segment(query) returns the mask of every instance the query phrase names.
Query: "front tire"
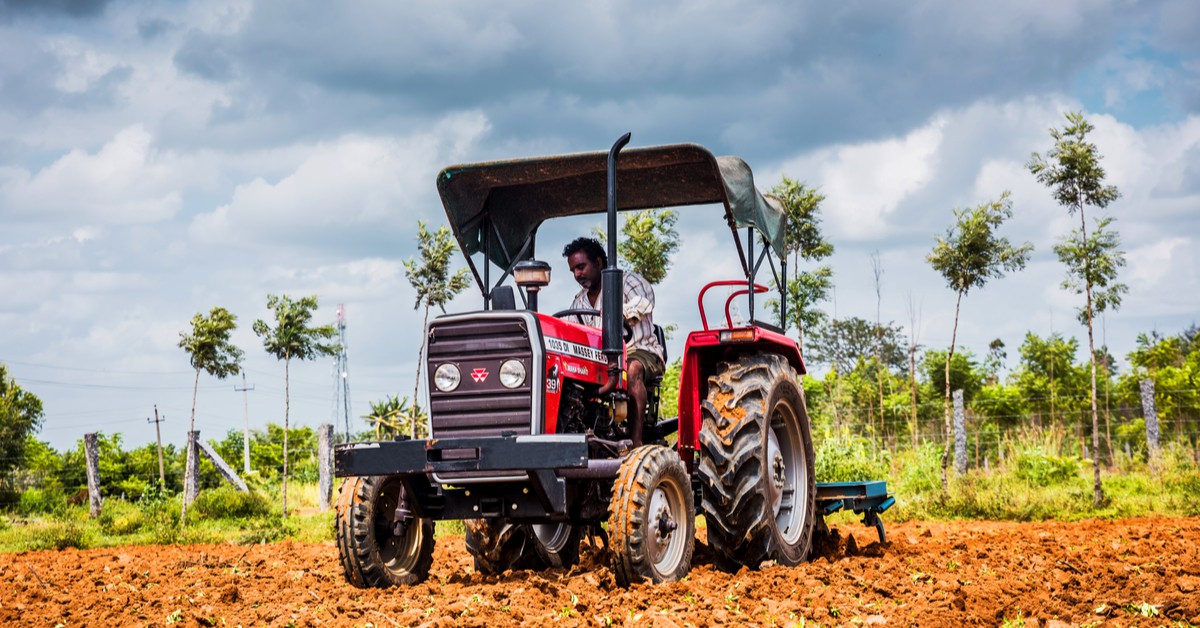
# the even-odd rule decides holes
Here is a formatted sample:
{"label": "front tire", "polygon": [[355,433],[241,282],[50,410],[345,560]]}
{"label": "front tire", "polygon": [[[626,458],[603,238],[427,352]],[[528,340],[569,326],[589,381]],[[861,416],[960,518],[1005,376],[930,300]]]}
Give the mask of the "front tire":
{"label": "front tire", "polygon": [[708,396],[702,405],[700,477],[709,542],[718,568],[732,572],[743,566],[757,568],[763,561],[772,560],[791,567],[806,559],[811,548],[815,514],[815,488],[813,444],[802,391],[798,387],[796,373],[784,357],[772,354],[745,355],[732,363],[722,363],[708,382]]}
{"label": "front tire", "polygon": [[611,540],[611,565],[617,583],[621,586],[643,581],[658,583],[679,580],[690,571],[695,535],[695,512],[690,481],[682,461],[676,453],[663,446],[650,445],[637,448],[623,461],[614,489],[607,530]]}
{"label": "front tire", "polygon": [[335,529],[340,561],[347,581],[360,588],[381,588],[416,584],[426,579],[432,564],[434,543],[434,526],[432,520],[420,518],[409,519],[401,535],[396,536],[393,521],[398,506],[405,500],[404,484],[397,478],[384,476],[346,477],[340,488],[335,519]]}

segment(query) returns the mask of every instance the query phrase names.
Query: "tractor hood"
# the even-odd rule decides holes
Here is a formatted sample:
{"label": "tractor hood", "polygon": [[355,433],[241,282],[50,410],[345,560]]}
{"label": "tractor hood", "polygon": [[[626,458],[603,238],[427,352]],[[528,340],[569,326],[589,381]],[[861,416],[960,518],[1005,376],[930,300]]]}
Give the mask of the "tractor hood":
{"label": "tractor hood", "polygon": [[[484,251],[487,232],[492,233],[486,257],[501,268],[510,268],[515,262],[532,256],[527,244],[542,222],[550,218],[605,212],[607,151],[593,152],[450,166],[440,172],[436,182],[452,229],[467,258]],[[750,167],[740,158],[731,156],[715,157],[706,149],[694,143],[625,149],[618,164],[619,211],[722,203],[730,228],[752,227],[762,234],[778,257],[784,258],[785,213],[776,199],[763,196],[755,187]]]}

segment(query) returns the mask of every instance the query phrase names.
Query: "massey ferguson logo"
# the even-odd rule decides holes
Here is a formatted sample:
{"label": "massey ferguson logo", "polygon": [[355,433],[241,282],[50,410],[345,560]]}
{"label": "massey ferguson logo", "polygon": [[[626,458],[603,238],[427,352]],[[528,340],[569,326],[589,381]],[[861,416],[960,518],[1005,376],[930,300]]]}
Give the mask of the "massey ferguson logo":
{"label": "massey ferguson logo", "polygon": [[486,368],[474,368],[471,374],[472,379],[477,383],[483,383],[487,378],[489,373]]}

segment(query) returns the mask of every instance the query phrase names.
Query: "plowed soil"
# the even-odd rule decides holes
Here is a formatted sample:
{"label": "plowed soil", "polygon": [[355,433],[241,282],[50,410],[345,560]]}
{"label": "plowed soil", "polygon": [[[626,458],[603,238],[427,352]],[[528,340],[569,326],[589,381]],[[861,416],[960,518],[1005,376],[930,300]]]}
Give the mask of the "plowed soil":
{"label": "plowed soil", "polygon": [[1200,625],[1200,518],[1079,522],[1075,523],[913,522],[889,526],[889,544],[877,544],[874,531],[856,524],[837,526],[812,561],[796,567],[768,566],[731,575],[714,570],[703,546],[698,546],[696,565],[685,582],[617,588],[599,550],[585,554],[584,564],[569,570],[508,573],[487,578],[476,574],[459,538],[439,538],[432,576],[423,585],[391,590],[359,590],[344,582],[333,544],[282,543],[254,546],[211,545],[74,550],[0,555],[0,626],[269,625],[328,626],[504,626],[516,624],[698,626],[742,623],[749,625],[885,625],[901,626],[1020,625]]}

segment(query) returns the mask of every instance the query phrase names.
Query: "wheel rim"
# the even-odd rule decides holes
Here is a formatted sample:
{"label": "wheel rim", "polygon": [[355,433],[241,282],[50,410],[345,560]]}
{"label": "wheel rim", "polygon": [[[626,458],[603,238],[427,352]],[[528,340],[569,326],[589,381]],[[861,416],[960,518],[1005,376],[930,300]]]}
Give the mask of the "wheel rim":
{"label": "wheel rim", "polygon": [[647,544],[652,565],[659,574],[673,574],[682,559],[686,545],[685,528],[684,498],[678,487],[668,480],[658,484],[651,493],[647,518]]}
{"label": "wheel rim", "polygon": [[406,574],[414,571],[420,558],[419,553],[424,530],[419,519],[414,518],[409,521],[403,535],[395,535],[392,523],[397,507],[404,498],[404,489],[402,484],[395,482],[382,486],[376,502],[373,525],[375,539],[381,561],[389,572],[400,574]]}
{"label": "wheel rim", "polygon": [[807,517],[808,501],[806,497],[806,490],[809,483],[807,461],[799,429],[798,415],[793,405],[786,400],[779,400],[772,409],[770,427],[767,437],[766,475],[768,496],[771,501],[778,530],[784,543],[793,544],[800,540]]}
{"label": "wheel rim", "polygon": [[561,522],[563,523],[539,524],[535,524],[531,526],[534,534],[541,545],[553,553],[557,553],[564,549],[572,534],[572,527],[570,523]]}

